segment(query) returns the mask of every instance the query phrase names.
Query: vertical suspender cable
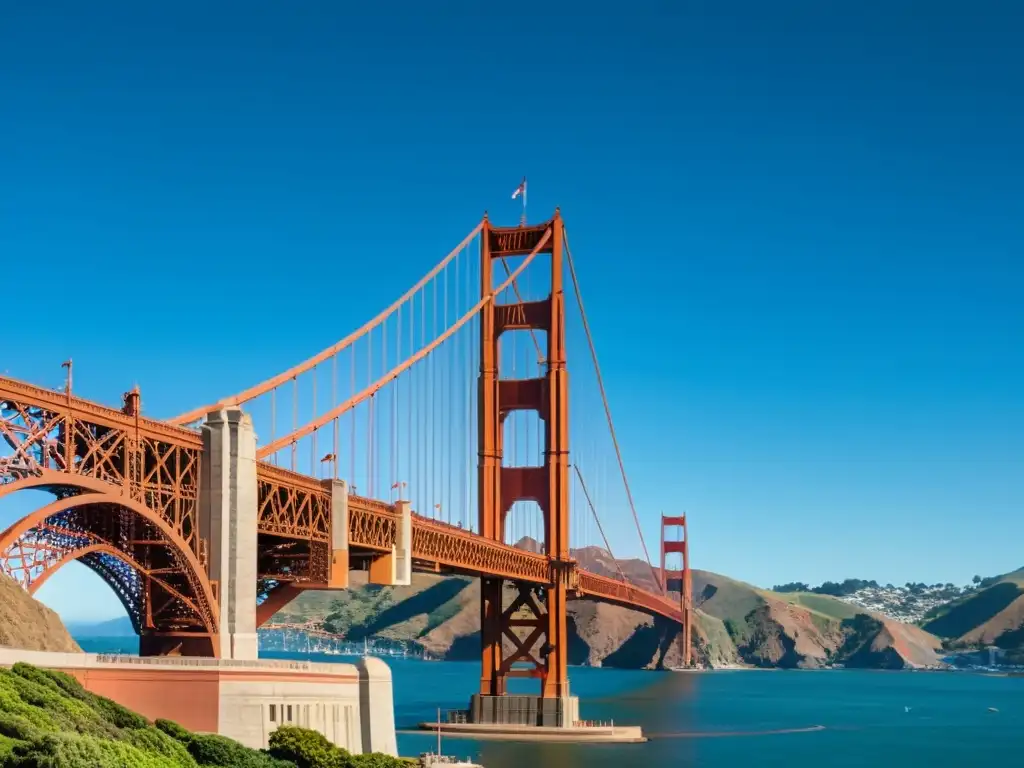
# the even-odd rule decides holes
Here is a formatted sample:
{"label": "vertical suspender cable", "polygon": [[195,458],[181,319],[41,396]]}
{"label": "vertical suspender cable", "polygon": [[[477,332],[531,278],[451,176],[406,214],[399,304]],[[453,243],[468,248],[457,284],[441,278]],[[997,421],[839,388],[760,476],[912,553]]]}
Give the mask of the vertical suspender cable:
{"label": "vertical suspender cable", "polygon": [[[317,475],[317,430],[314,430],[311,437],[311,459],[310,474]],[[315,419],[317,413],[316,401],[317,391],[317,368],[315,365],[312,370],[312,413]]]}
{"label": "vertical suspender cable", "polygon": [[[350,478],[349,482],[350,490],[356,483],[356,408],[352,408],[350,413],[351,427],[350,456]],[[356,392],[356,353],[355,346],[353,343],[350,368],[351,397],[354,397]]]}
{"label": "vertical suspender cable", "polygon": [[[339,450],[339,424],[340,420],[337,416],[333,422],[332,467],[332,480],[338,480]],[[337,404],[337,353],[332,358],[332,410]]]}
{"label": "vertical suspender cable", "polygon": [[[373,430],[374,402],[375,396],[370,396],[368,403],[367,440],[366,449],[368,497],[374,498],[374,449]],[[368,376],[367,383],[371,384],[375,379],[373,371],[373,344],[372,330],[367,334],[368,360]]]}
{"label": "vertical suspender cable", "polygon": [[665,588],[651,561],[629,485],[619,445],[617,439],[598,361],[596,352],[585,311],[567,236],[563,230],[563,238],[566,256],[574,291],[580,311],[581,317],[597,378],[598,385],[615,453],[626,495],[640,539],[646,560],[656,584],[664,595]]}
{"label": "vertical suspender cable", "polygon": [[[271,392],[271,443],[275,442],[276,416],[276,386]],[[276,451],[272,457],[273,462],[275,466],[278,464],[278,456]]]}
{"label": "vertical suspender cable", "polygon": [[[293,383],[293,432],[298,430],[298,384],[297,377],[292,379]],[[294,438],[291,443],[291,470],[296,472],[296,460],[297,442]]]}

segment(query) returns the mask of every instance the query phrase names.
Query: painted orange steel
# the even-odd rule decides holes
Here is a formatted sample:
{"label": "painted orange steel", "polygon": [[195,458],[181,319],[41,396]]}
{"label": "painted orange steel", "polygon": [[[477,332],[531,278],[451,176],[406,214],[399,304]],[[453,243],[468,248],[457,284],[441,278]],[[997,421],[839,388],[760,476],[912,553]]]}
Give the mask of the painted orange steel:
{"label": "painted orange steel", "polygon": [[[481,317],[479,534],[412,513],[412,558],[416,569],[482,578],[482,692],[504,694],[508,677],[524,675],[540,679],[542,696],[555,697],[568,694],[566,600],[599,599],[681,622],[688,637],[692,596],[686,588],[681,604],[616,578],[583,571],[570,556],[568,533],[568,391],[564,342],[565,300],[562,271],[563,225],[557,210],[553,219],[541,225],[498,229],[485,220],[440,264],[398,302],[354,334],[297,367],[210,408],[241,404],[312,368],[383,321],[401,302],[434,276],[475,236],[481,234],[481,300],[443,335],[367,389],[325,416],[260,450],[261,457],[312,432],[365,399],[423,357],[474,316]],[[207,543],[200,535],[199,503],[202,439],[198,431],[177,425],[205,415],[204,408],[165,423],[142,417],[139,390],[126,393],[121,410],[0,376],[0,439],[12,450],[0,460],[0,497],[31,487],[51,491],[54,501],[0,533],[0,568],[33,592],[62,565],[77,559],[101,575],[119,594],[143,639],[142,653],[215,654],[219,587],[208,578]],[[260,461],[257,465],[258,503],[258,575],[264,600],[257,612],[261,624],[301,590],[330,585],[332,484]],[[392,551],[397,543],[400,519],[396,505],[351,494],[348,499],[348,541],[355,563]],[[541,467],[502,467],[501,421],[510,411],[535,410],[545,425],[544,461]],[[543,377],[523,381],[499,378],[497,340],[505,330],[545,331],[548,339]],[[526,552],[502,542],[506,516],[515,500],[536,500],[544,513],[545,553]],[[551,294],[544,300],[497,304],[495,299],[538,254],[551,254]],[[493,265],[501,262],[508,278],[494,287]],[[504,261],[510,256],[526,256],[514,271]]]}
{"label": "painted orange steel", "polygon": [[[686,515],[679,516],[661,516],[661,566],[662,584],[667,591],[670,580],[680,582],[679,601],[682,629],[678,637],[679,648],[683,667],[691,667],[692,647],[692,611],[693,607],[692,584],[692,576],[690,567]],[[682,555],[682,568],[678,570],[666,570],[666,557],[673,552]],[[666,530],[676,529],[681,532],[681,538],[666,539]]]}
{"label": "painted orange steel", "polygon": [[[565,349],[565,322],[562,265],[563,224],[557,209],[553,220],[532,227],[496,228],[485,220],[481,240],[481,296],[492,297],[503,289],[493,288],[495,260],[525,253],[550,253],[550,293],[547,300],[500,305],[490,300],[481,306],[479,405],[479,529],[483,538],[498,542],[503,540],[506,518],[514,502],[530,499],[540,506],[545,524],[544,550],[546,581],[541,588],[526,580],[513,580],[517,596],[508,607],[504,603],[506,575],[487,573],[482,577],[481,619],[482,669],[480,690],[483,695],[505,695],[509,677],[524,676],[539,678],[543,698],[559,698],[568,694],[567,646],[568,642],[566,603],[577,564],[569,557],[568,394]],[[504,331],[514,329],[545,330],[547,339],[546,364],[543,377],[525,380],[502,380],[498,356],[498,341]],[[544,465],[537,467],[503,467],[502,424],[506,415],[515,410],[534,410],[544,423]]]}
{"label": "painted orange steel", "polygon": [[525,270],[550,237],[550,233],[545,233],[533,250],[503,283],[486,294],[468,311],[445,331],[428,344],[360,392],[328,411],[288,434],[258,449],[257,458],[263,459],[315,432],[343,414],[371,398],[385,386],[396,379],[402,373],[427,356],[477,315],[483,307],[493,305],[494,297],[515,281],[516,277]]}
{"label": "painted orange steel", "polygon": [[198,433],[141,417],[137,391],[126,393],[121,411],[0,376],[0,438],[11,450],[0,466],[0,497],[30,488],[49,491],[56,500],[10,526],[0,537],[0,569],[22,581],[26,587],[78,551],[82,562],[99,574],[117,592],[142,637],[170,648],[184,644],[174,640],[155,640],[155,636],[184,637],[188,646],[214,655],[218,630],[215,585],[208,580],[205,545],[199,537],[198,502],[201,441]]}

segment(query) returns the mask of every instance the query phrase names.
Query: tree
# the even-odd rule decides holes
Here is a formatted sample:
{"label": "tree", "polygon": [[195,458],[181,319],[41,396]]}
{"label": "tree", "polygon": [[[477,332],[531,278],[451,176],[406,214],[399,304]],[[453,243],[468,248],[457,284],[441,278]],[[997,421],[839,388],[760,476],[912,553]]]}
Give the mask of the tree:
{"label": "tree", "polygon": [[982,581],[982,577],[979,575],[974,575],[972,579],[972,583],[976,585],[981,583],[980,582]]}
{"label": "tree", "polygon": [[798,592],[807,592],[811,591],[809,586],[807,584],[799,582],[793,582],[789,583],[773,586],[772,591],[781,593]]}

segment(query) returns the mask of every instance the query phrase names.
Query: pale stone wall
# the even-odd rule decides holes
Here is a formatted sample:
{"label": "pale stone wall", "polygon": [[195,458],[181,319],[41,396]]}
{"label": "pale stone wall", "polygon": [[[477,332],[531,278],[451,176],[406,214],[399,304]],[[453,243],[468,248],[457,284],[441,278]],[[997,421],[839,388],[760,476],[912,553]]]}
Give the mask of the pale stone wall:
{"label": "pale stone wall", "polygon": [[319,731],[334,743],[354,753],[361,753],[363,749],[360,723],[361,715],[358,680],[351,680],[344,683],[252,680],[221,680],[219,701],[219,733],[254,748],[265,748],[271,733],[282,725],[295,725]]}
{"label": "pale stone wall", "polygon": [[392,678],[390,669],[386,663],[379,659],[367,656],[361,659],[356,666],[359,672],[359,709],[363,715],[361,722],[363,751],[368,753],[377,752],[397,756],[397,748],[394,713]]}

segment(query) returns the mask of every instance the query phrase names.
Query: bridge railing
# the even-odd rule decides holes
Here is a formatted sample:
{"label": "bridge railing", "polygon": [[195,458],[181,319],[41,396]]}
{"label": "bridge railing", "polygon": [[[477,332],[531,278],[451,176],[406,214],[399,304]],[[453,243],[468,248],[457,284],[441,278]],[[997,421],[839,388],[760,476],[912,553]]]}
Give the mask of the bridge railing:
{"label": "bridge railing", "polygon": [[579,589],[586,595],[597,597],[633,608],[658,614],[676,621],[682,622],[682,611],[680,606],[669,599],[616,579],[581,570],[579,574]]}
{"label": "bridge railing", "polygon": [[541,584],[549,583],[551,575],[548,557],[484,538],[472,532],[413,514],[413,556],[415,560],[431,562],[474,573],[498,576]]}

